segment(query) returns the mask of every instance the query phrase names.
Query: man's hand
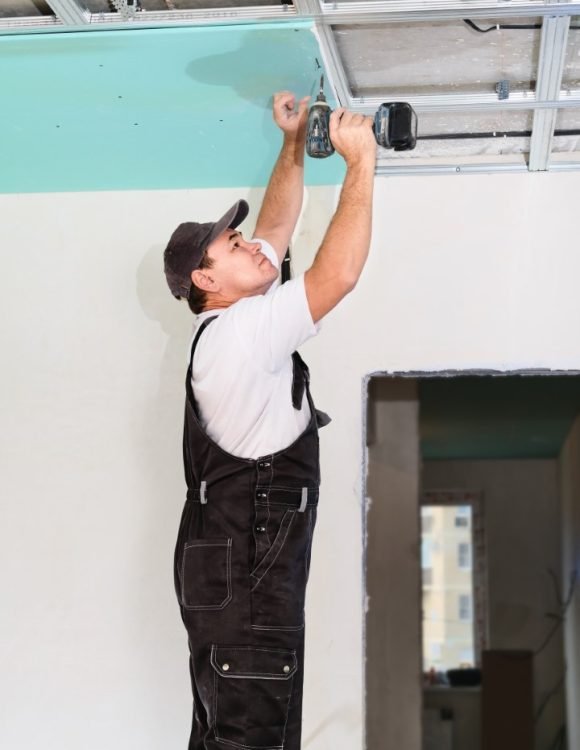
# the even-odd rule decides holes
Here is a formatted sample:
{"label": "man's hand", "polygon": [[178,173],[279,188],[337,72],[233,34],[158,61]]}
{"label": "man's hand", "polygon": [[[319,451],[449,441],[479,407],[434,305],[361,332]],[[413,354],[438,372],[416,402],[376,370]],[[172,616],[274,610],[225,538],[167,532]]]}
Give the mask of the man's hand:
{"label": "man's hand", "polygon": [[282,91],[274,94],[273,107],[273,116],[276,123],[287,137],[304,140],[306,135],[306,128],[308,116],[308,106],[309,96],[304,97],[299,101],[297,111],[295,111],[296,100],[294,94],[288,91]]}
{"label": "man's hand", "polygon": [[329,123],[329,132],[331,141],[335,149],[344,159],[348,166],[352,166],[364,160],[372,161],[376,159],[377,144],[372,128],[373,118],[350,112],[343,108],[339,108],[332,112]]}

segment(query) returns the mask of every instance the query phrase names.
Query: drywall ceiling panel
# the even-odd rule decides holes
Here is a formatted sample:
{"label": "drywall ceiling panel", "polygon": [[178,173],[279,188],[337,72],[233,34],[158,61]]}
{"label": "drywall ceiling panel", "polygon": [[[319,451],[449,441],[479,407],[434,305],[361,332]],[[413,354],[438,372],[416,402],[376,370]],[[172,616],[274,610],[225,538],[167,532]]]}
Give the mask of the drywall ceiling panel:
{"label": "drywall ceiling panel", "polygon": [[[539,56],[541,29],[495,30],[488,33],[479,33],[462,21],[458,21],[333,26],[333,35],[346,70],[353,97],[389,95],[474,94],[494,92],[497,82],[507,78],[513,91],[534,91]],[[501,19],[501,25],[541,25],[541,18],[515,19]],[[478,19],[477,26],[486,29],[500,23],[493,19]]]}
{"label": "drywall ceiling panel", "polygon": [[[10,147],[0,148],[0,192],[35,192],[265,186],[283,140],[271,114],[272,93],[285,87],[301,95],[311,93],[322,59],[319,44],[308,22],[292,24],[274,24],[129,30],[0,36],[0,89],[2,93],[1,143]],[[306,161],[306,184],[339,184],[344,176],[344,161],[338,158]]]}
{"label": "drywall ceiling panel", "polygon": [[562,89],[568,91],[580,88],[580,17],[572,17],[571,24],[568,40],[563,75]]}

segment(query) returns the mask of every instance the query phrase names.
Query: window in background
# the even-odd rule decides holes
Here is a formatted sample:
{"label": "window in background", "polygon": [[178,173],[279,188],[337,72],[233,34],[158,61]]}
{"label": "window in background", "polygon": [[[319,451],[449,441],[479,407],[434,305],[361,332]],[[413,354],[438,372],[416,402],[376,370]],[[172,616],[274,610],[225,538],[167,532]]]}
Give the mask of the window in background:
{"label": "window in background", "polygon": [[471,570],[471,544],[467,542],[461,542],[458,544],[457,551],[458,567],[462,570]]}
{"label": "window in background", "polygon": [[460,594],[458,598],[458,612],[459,620],[463,622],[472,620],[472,610],[471,603],[472,599],[470,594]]}
{"label": "window in background", "polygon": [[482,518],[480,493],[459,491],[439,492],[426,492],[422,498],[421,517],[422,536],[421,541],[423,600],[423,667],[425,672],[432,670],[442,671],[467,665],[479,665],[486,635],[485,619],[485,568]]}
{"label": "window in background", "polygon": [[471,506],[458,506],[455,510],[455,526],[458,528],[467,528],[470,526],[471,514]]}

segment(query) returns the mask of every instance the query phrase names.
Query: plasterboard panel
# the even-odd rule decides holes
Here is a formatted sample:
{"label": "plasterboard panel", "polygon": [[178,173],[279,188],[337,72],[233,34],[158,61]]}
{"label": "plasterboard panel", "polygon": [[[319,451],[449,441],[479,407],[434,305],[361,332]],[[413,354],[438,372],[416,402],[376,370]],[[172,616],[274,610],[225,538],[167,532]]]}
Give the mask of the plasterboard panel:
{"label": "plasterboard panel", "polygon": [[565,90],[580,89],[580,17],[575,16],[571,20],[570,29],[568,39],[563,75],[563,81],[562,88]]}
{"label": "plasterboard panel", "polygon": [[[282,137],[271,116],[271,96],[282,81],[291,91],[308,92],[315,80],[316,60],[321,60],[320,48],[308,22],[297,23],[163,29],[81,32],[56,34],[0,36],[0,87],[3,107],[0,122],[0,142],[11,146],[0,151],[0,192],[55,192],[59,191],[176,189],[202,187],[265,186],[278,153]],[[344,178],[344,161],[338,157],[324,160],[307,159],[305,180],[307,184],[340,184]]]}
{"label": "plasterboard panel", "polygon": [[[488,33],[479,33],[470,28],[462,21],[365,25],[333,26],[333,32],[339,52],[345,66],[352,93],[354,97],[377,96],[387,92],[393,96],[404,94],[471,93],[475,94],[494,92],[498,80],[509,79],[512,91],[534,91],[540,46],[541,29],[519,30],[498,30]],[[541,25],[541,18],[513,19],[501,19],[501,24]],[[499,23],[493,19],[478,19],[477,26],[485,28]]]}

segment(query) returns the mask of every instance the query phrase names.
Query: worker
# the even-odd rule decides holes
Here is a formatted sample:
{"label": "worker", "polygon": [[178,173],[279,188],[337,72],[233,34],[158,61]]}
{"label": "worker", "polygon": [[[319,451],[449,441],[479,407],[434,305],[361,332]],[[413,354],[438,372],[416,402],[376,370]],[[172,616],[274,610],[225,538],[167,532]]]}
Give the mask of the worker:
{"label": "worker", "polygon": [[347,166],[338,206],[310,269],[281,285],[278,274],[302,208],[308,96],[298,102],[290,91],[274,94],[273,118],[283,133],[283,145],[272,172],[251,239],[245,239],[238,228],[248,214],[248,204],[241,199],[216,222],[179,224],[164,251],[164,271],[172,295],[187,300],[196,320],[188,361],[183,450],[187,495],[178,530],[174,559],[175,590],[188,638],[193,711],[189,750],[300,750],[301,737],[305,623],[304,606],[320,483],[318,428],[331,420],[314,406],[309,387],[308,369],[295,349],[319,331],[321,319],[353,289],[360,275],[369,251],[376,146],[371,118],[337,108],[330,117],[330,138]]}

